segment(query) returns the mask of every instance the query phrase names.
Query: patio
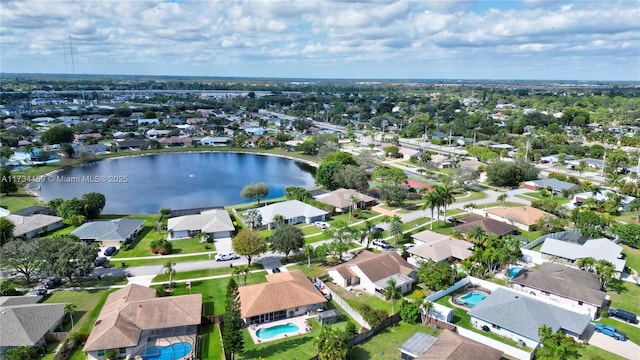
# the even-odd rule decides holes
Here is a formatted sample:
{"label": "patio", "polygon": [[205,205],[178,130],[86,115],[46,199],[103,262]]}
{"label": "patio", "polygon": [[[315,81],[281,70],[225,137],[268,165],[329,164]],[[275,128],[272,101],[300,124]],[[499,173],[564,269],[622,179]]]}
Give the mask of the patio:
{"label": "patio", "polygon": [[[307,323],[308,316],[304,315],[302,316],[294,317],[276,321],[267,323],[263,323],[258,325],[251,325],[247,327],[247,329],[252,339],[255,344],[268,342],[285,338],[292,337],[313,331],[312,327]],[[261,329],[266,329],[280,325],[285,325],[287,324],[292,324],[298,326],[298,331],[293,333],[290,332],[276,335],[270,338],[260,338],[255,334]]]}

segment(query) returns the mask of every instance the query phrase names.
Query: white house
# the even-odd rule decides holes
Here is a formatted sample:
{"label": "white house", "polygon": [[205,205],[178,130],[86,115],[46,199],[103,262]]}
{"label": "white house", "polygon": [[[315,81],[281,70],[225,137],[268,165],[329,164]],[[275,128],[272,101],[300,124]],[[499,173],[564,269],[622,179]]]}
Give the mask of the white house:
{"label": "white house", "polygon": [[168,235],[169,240],[192,237],[200,233],[208,234],[214,238],[226,238],[230,237],[235,228],[228,212],[223,209],[214,209],[201,212],[200,214],[180,216],[168,219],[167,223]]}
{"label": "white house", "polygon": [[257,209],[262,218],[262,224],[271,229],[274,225],[274,218],[277,214],[283,216],[287,224],[292,224],[305,223],[309,224],[318,221],[324,221],[328,212],[317,208],[297,200],[291,200],[277,203],[266,206]]}
{"label": "white house", "polygon": [[346,288],[355,288],[360,289],[372,295],[382,296],[382,292],[387,286],[389,280],[394,279],[396,283],[396,287],[403,293],[410,291],[417,278],[417,268],[407,262],[399,255],[395,252],[387,252],[376,254],[369,251],[362,251],[356,258],[352,260],[332,268],[328,270],[328,274],[332,278],[334,283]]}

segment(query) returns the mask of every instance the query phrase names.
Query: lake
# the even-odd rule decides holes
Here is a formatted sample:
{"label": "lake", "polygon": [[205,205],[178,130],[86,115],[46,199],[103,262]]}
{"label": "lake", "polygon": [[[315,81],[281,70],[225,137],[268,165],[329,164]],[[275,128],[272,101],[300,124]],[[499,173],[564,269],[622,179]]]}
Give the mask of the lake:
{"label": "lake", "polygon": [[284,196],[284,188],[290,186],[309,188],[315,186],[314,173],[316,169],[306,163],[273,156],[240,153],[210,152],[208,153],[179,153],[129,157],[105,160],[66,169],[48,176],[44,182],[32,185],[33,190],[47,201],[56,198],[80,198],[84,193],[97,192],[104,194],[106,198],[106,205],[103,213],[115,214],[158,213],[160,208],[183,209],[231,205],[254,201],[240,198],[240,192],[245,185],[261,182],[267,183],[270,188],[268,199]]}

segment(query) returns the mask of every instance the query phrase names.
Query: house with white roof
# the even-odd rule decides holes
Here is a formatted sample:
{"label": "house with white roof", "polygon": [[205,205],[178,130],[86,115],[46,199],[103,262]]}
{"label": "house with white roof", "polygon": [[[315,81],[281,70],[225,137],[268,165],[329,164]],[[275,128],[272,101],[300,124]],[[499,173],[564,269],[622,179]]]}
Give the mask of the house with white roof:
{"label": "house with white roof", "polygon": [[230,237],[235,228],[228,212],[223,209],[214,209],[205,211],[198,214],[181,216],[168,219],[167,223],[167,227],[169,234],[167,239],[171,240],[192,237],[198,234],[207,234],[215,238],[226,238]]}
{"label": "house with white roof", "polygon": [[566,190],[570,192],[578,189],[578,185],[576,184],[563,181],[553,178],[549,178],[545,179],[541,179],[537,180],[527,181],[523,183],[523,188],[535,191],[539,190],[551,188],[554,193],[557,194],[561,193]]}
{"label": "house with white roof", "polygon": [[34,214],[30,216],[24,216],[12,214],[6,216],[6,219],[13,223],[15,226],[13,233],[14,237],[19,238],[24,238],[29,239],[37,236],[41,233],[55,230],[61,228],[63,225],[63,218],[56,216],[41,214]]}
{"label": "house with white roof", "polygon": [[291,200],[272,204],[257,209],[262,218],[262,224],[270,228],[274,228],[274,218],[277,214],[283,216],[286,224],[293,224],[305,223],[310,224],[316,221],[324,221],[328,212],[317,208],[297,200]]}
{"label": "house with white roof", "polygon": [[631,211],[630,206],[631,202],[637,198],[627,195],[618,194],[613,191],[607,189],[603,189],[594,194],[591,192],[586,192],[575,194],[573,198],[573,203],[581,203],[588,199],[592,198],[596,203],[605,202],[609,200],[610,196],[619,195],[620,197],[620,211],[625,211],[623,212]]}
{"label": "house with white roof", "polygon": [[620,273],[624,270],[625,265],[625,261],[622,257],[622,247],[607,238],[590,239],[583,242],[570,242],[552,238],[546,238],[539,252],[548,260],[558,261],[573,265],[580,259],[590,257],[596,260],[606,260],[613,264],[617,272]]}
{"label": "house with white roof", "polygon": [[536,299],[535,297],[503,288],[498,288],[469,311],[468,314],[471,318],[471,324],[479,329],[488,328],[491,332],[524,344],[529,347],[536,348],[541,340],[538,332],[539,328],[545,325],[551,328],[552,332],[559,331],[580,340],[590,324],[591,318],[588,314],[579,313]]}

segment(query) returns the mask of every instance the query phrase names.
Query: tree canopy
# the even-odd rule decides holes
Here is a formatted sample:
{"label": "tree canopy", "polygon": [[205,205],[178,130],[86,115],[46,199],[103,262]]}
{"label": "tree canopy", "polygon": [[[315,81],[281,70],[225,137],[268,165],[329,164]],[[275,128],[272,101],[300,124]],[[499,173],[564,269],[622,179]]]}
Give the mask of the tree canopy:
{"label": "tree canopy", "polygon": [[42,141],[47,144],[60,144],[69,143],[73,142],[74,138],[74,133],[72,129],[66,126],[62,125],[57,125],[52,127],[46,131],[42,135]]}
{"label": "tree canopy", "polygon": [[267,242],[258,231],[253,230],[243,229],[233,238],[232,243],[233,250],[239,255],[247,257],[249,267],[251,264],[252,258],[265,252],[267,248]]}
{"label": "tree canopy", "polygon": [[255,199],[259,205],[260,203],[260,199],[264,198],[264,197],[268,196],[269,192],[269,187],[266,183],[263,182],[247,185],[242,189],[240,194],[242,198],[247,199]]}
{"label": "tree canopy", "polygon": [[495,161],[488,165],[486,169],[487,177],[491,184],[497,186],[515,186],[524,181],[533,180],[538,178],[538,170],[532,163],[521,161],[510,162],[500,161]]}
{"label": "tree canopy", "polygon": [[271,249],[275,251],[283,253],[286,260],[289,254],[298,250],[304,246],[304,235],[299,228],[289,224],[285,224],[275,228],[270,238]]}

